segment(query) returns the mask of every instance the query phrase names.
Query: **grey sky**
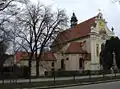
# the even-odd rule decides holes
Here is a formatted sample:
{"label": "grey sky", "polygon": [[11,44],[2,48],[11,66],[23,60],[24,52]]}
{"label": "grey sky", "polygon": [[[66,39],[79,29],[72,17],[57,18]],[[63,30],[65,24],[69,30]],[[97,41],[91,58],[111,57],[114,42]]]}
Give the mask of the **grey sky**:
{"label": "grey sky", "polygon": [[[92,17],[97,15],[98,11],[98,9],[101,9],[101,13],[102,12],[104,17],[108,23],[108,27],[111,28],[113,26],[115,29],[116,36],[117,34],[120,38],[120,4],[118,3],[113,3],[112,0],[38,0],[39,1],[46,5],[48,5],[52,6],[53,10],[54,9],[58,8],[65,9],[66,12],[69,17],[69,19],[74,11],[78,19],[78,21],[79,23]],[[32,0],[33,2],[38,1],[36,0]]]}

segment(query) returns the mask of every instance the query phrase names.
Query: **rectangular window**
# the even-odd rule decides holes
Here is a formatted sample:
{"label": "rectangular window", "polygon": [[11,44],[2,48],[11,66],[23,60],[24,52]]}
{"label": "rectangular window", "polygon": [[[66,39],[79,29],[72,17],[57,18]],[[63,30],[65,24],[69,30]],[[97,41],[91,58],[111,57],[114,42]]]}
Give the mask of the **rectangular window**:
{"label": "rectangular window", "polygon": [[99,44],[96,44],[96,55],[99,56]]}

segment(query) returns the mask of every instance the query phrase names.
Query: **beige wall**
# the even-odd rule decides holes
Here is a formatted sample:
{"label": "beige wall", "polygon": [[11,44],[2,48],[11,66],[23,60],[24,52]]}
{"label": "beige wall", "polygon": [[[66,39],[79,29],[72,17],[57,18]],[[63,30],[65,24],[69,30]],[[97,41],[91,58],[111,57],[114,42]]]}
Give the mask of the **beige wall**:
{"label": "beige wall", "polygon": [[84,63],[84,70],[90,70],[90,65],[91,61],[87,60],[85,60]]}
{"label": "beige wall", "polygon": [[69,63],[70,67],[69,70],[79,70],[79,58],[80,58],[78,54],[70,54],[69,57],[70,62]]}
{"label": "beige wall", "polygon": [[[69,57],[70,58],[69,62],[70,60],[68,69],[71,70],[79,70],[77,71],[81,70],[79,68],[79,59],[83,56],[79,54],[70,54]],[[90,68],[90,61],[88,60],[84,60],[84,70],[89,70]]]}
{"label": "beige wall", "polygon": [[[81,54],[66,54],[62,55],[62,51],[64,53],[67,49],[69,46],[71,42],[67,44],[60,50],[55,54],[57,60],[55,68],[57,70],[61,68],[61,60],[64,59],[65,66],[65,70],[79,70],[79,60],[81,56],[79,55]],[[89,54],[90,52],[90,37],[86,37],[86,38],[79,39],[75,41],[72,42],[82,42],[86,41],[85,45],[84,43],[83,49],[87,51]],[[89,61],[89,63],[85,63],[85,68],[86,70],[90,67],[88,67],[90,63]],[[69,60],[66,60],[66,58],[69,58]]]}
{"label": "beige wall", "polygon": [[55,56],[57,60],[55,66],[55,70],[57,70],[61,68],[61,60],[64,59],[64,55],[63,57],[62,53],[57,52],[56,54],[55,52]]}
{"label": "beige wall", "polygon": [[[51,71],[52,67],[52,63],[53,61],[41,61],[40,64],[39,70],[40,76],[44,76],[44,72],[47,71]],[[35,76],[36,74],[36,61],[32,61],[32,69],[31,67],[32,71],[31,69],[32,73],[32,76]],[[19,62],[19,65],[22,66],[28,66],[28,60],[23,60]],[[56,61],[54,61],[54,62],[55,62]]]}
{"label": "beige wall", "polygon": [[[61,59],[58,60],[57,58],[57,60],[55,68],[57,70],[61,68],[61,60],[64,59],[65,69],[67,71],[79,71],[80,70],[79,67],[79,59],[83,56],[80,54],[66,54],[62,56],[61,55]],[[86,60],[84,62],[84,70],[89,70],[90,68],[90,61]],[[58,57],[60,58],[60,56]],[[68,61],[67,59],[68,57]]]}

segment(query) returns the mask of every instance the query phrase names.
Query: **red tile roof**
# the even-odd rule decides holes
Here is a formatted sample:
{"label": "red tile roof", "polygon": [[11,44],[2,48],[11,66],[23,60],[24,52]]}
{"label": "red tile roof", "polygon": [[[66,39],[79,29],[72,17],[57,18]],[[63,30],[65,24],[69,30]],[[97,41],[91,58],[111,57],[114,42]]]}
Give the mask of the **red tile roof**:
{"label": "red tile roof", "polygon": [[43,53],[41,59],[43,61],[56,61],[56,57],[55,57],[54,53],[50,52],[46,53]]}
{"label": "red tile roof", "polygon": [[91,30],[91,26],[95,23],[95,20],[96,16],[94,17],[89,19],[79,24],[77,24],[77,26],[73,28],[68,29],[58,34],[58,35],[55,41],[53,42],[53,46],[57,44],[63,43],[73,40],[77,38],[79,38],[83,37],[88,36]]}
{"label": "red tile roof", "polygon": [[82,44],[81,42],[72,42],[68,48],[67,49],[65,53],[72,54],[70,53],[74,54],[79,53],[77,54],[87,53],[84,49],[83,51]]}
{"label": "red tile roof", "polygon": [[16,60],[18,63],[21,59],[25,59],[25,56],[27,56],[27,53],[25,52],[17,52],[16,55]]}
{"label": "red tile roof", "polygon": [[[56,61],[56,57],[55,57],[54,53],[50,52],[46,53],[43,53],[41,59],[39,60],[44,61]],[[28,53],[24,52],[17,52],[16,55],[16,61],[18,62],[22,60],[28,60],[29,56],[28,57]],[[35,59],[34,57],[33,60]]]}

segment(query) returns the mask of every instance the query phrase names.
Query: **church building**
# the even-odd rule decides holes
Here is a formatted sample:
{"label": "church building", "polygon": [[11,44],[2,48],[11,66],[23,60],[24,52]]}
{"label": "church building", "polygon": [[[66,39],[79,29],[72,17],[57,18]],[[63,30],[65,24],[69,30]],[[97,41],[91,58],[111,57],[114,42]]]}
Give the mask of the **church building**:
{"label": "church building", "polygon": [[78,22],[77,18],[73,12],[73,14],[70,21],[71,22],[71,26],[70,28],[63,31],[58,34],[51,47],[51,50],[54,54],[56,58],[54,69],[57,71],[58,70],[72,71],[89,70],[99,70],[102,68],[100,64],[100,57],[101,45],[105,43],[106,41],[106,40],[110,39],[111,36],[114,36],[114,32],[112,31],[113,29],[110,30],[107,26],[107,22],[106,21],[103,17],[103,15],[100,11],[97,15],[89,19],[78,24],[77,22]]}
{"label": "church building", "polygon": [[[71,23],[70,28],[63,31],[58,34],[56,38],[53,42],[51,46],[51,51],[46,53],[43,53],[40,63],[40,76],[41,76],[45,75],[45,71],[57,71],[61,70],[66,71],[74,71],[93,70],[98,70],[102,69],[102,66],[100,64],[100,54],[102,45],[105,44],[106,40],[110,39],[113,35],[114,36],[113,28],[111,29],[110,30],[107,26],[107,23],[103,16],[101,12],[100,12],[95,16],[78,24],[77,22],[78,22],[77,18],[73,12],[73,14],[70,21]],[[18,61],[17,63],[22,66],[28,66],[28,60],[25,60],[26,59],[28,59],[26,53],[22,52],[22,53],[20,52],[16,54],[16,60]],[[32,62],[32,75],[34,76],[36,73],[36,62],[34,59]],[[24,60],[20,60],[23,59],[24,59]]]}

